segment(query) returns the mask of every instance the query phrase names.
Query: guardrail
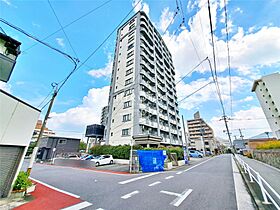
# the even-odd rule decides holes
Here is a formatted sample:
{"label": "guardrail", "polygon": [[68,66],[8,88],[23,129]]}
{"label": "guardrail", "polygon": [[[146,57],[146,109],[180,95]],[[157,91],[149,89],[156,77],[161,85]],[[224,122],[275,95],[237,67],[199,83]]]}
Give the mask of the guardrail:
{"label": "guardrail", "polygon": [[245,174],[248,174],[251,184],[252,183],[256,182],[259,186],[260,187],[263,199],[263,204],[270,204],[272,203],[276,208],[276,209],[280,210],[280,196],[265,180],[260,174],[249,166],[246,162],[236,155],[235,157],[243,169]]}

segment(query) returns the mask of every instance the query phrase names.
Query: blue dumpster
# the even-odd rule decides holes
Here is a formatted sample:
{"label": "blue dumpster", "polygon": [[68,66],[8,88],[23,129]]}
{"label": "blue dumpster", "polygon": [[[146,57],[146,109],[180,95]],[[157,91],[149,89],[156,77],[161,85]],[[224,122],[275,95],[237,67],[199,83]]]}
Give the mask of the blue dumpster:
{"label": "blue dumpster", "polygon": [[164,171],[164,161],[166,157],[166,151],[164,150],[138,150],[137,153],[139,157],[139,162],[142,169],[142,172],[153,172]]}

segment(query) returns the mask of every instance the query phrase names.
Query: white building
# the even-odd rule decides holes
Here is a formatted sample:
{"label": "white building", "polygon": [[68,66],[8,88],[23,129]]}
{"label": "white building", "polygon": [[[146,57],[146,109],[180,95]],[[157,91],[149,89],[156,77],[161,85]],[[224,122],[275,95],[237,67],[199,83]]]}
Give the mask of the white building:
{"label": "white building", "polygon": [[170,53],[160,35],[144,12],[138,12],[118,29],[113,67],[111,84],[108,104],[109,108],[107,131],[105,137],[107,144],[118,145],[129,144],[133,137],[137,143],[136,138],[140,137],[143,143],[143,137],[145,136],[152,141],[162,144],[182,145],[180,120],[175,85],[175,71]]}
{"label": "white building", "polygon": [[279,140],[280,138],[280,85],[280,74],[278,73],[272,73],[274,74],[267,75],[258,80],[255,80],[252,88],[252,92],[255,92],[269,124],[272,131]]}

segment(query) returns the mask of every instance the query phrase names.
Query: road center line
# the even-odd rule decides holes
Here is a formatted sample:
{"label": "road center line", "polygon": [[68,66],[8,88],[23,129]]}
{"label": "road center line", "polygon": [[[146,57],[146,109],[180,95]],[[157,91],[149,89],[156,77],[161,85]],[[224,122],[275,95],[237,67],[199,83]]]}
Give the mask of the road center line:
{"label": "road center line", "polygon": [[178,175],[183,173],[183,171],[180,171],[175,174],[179,174]]}
{"label": "road center line", "polygon": [[184,191],[180,196],[170,203],[173,205],[177,207],[190,195],[193,190],[191,189],[187,189],[189,190]]}
{"label": "road center line", "polygon": [[160,181],[157,181],[153,183],[147,186],[154,186],[161,183]]}
{"label": "road center line", "polygon": [[160,173],[153,173],[146,175],[137,177],[135,178],[130,179],[120,182],[117,183],[121,184],[125,184],[139,180],[152,176],[159,174]]}
{"label": "road center line", "polygon": [[139,193],[139,191],[135,190],[137,191],[134,191],[125,195],[121,197],[123,199],[127,199],[134,195]]}
{"label": "road center line", "polygon": [[209,161],[214,159],[215,158],[219,156],[216,156],[214,157],[204,161],[189,168],[183,171],[185,171],[185,172],[190,170],[196,167]]}
{"label": "road center line", "polygon": [[167,180],[175,177],[173,176],[169,176],[164,178],[167,179]]}
{"label": "road center line", "polygon": [[92,205],[92,204],[86,201],[79,203],[75,205],[72,205],[72,206],[61,209],[62,210],[79,210],[87,207]]}

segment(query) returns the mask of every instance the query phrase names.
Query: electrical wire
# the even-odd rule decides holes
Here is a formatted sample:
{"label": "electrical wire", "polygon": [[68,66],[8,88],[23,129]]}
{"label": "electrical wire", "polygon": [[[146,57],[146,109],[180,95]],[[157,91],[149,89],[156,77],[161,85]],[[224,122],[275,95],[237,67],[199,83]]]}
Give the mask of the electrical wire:
{"label": "electrical wire", "polygon": [[53,88],[43,100],[37,107],[38,108],[46,101],[53,91]]}
{"label": "electrical wire", "polygon": [[58,88],[58,93],[63,86],[64,86],[67,81],[71,76],[76,71],[79,69],[93,56],[104,44],[112,35],[121,25],[128,16],[133,12],[135,8],[141,1],[142,0],[139,0],[135,5],[126,15],[121,21],[112,31],[97,47],[81,64],[77,67],[77,66],[71,71],[65,79],[58,83],[62,83],[61,84]]}
{"label": "electrical wire", "polygon": [[166,28],[163,32],[163,35],[166,33],[169,28],[173,23],[179,11],[179,7],[177,6],[176,10],[170,22]]}
{"label": "electrical wire", "polygon": [[207,86],[213,83],[213,81],[210,81],[210,82],[204,85],[198,89],[193,92],[182,99],[177,102],[180,103],[187,98],[188,98],[201,90]]}
{"label": "electrical wire", "polygon": [[[92,13],[101,8],[113,0],[110,0],[106,1],[100,5],[94,8],[81,16],[67,24],[61,28],[55,31],[44,38],[41,40],[44,41],[55,34],[61,31],[63,27],[63,29],[64,29],[75,23],[85,17]],[[22,51],[23,53],[37,45],[39,43],[36,43],[34,44]]]}
{"label": "electrical wire", "polygon": [[7,35],[2,27],[0,26],[1,31],[6,35]]}
{"label": "electrical wire", "polygon": [[60,26],[62,31],[63,31],[64,35],[67,40],[69,44],[69,45],[71,48],[77,59],[78,57],[78,56],[71,43],[69,38],[66,33],[57,15],[50,1],[51,0],[48,0],[48,3],[56,19]]}
{"label": "electrical wire", "polygon": [[194,66],[190,72],[189,72],[178,81],[177,81],[175,85],[176,85],[183,80],[195,70],[205,61],[209,58],[207,56],[206,58],[199,62],[200,63],[195,66],[195,68]]}

